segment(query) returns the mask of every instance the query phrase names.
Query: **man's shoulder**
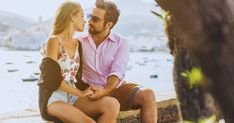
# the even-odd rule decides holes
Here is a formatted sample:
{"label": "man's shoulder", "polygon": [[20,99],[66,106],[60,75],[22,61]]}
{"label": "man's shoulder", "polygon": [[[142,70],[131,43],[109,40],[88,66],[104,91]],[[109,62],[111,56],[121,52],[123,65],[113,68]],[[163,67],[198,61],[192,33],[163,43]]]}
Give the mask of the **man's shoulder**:
{"label": "man's shoulder", "polygon": [[88,38],[89,34],[84,34],[79,36],[78,35],[77,39],[82,42],[86,40]]}
{"label": "man's shoulder", "polygon": [[111,32],[111,37],[114,38],[112,39],[120,42],[124,41],[127,41],[127,38],[124,36],[120,34],[115,32]]}

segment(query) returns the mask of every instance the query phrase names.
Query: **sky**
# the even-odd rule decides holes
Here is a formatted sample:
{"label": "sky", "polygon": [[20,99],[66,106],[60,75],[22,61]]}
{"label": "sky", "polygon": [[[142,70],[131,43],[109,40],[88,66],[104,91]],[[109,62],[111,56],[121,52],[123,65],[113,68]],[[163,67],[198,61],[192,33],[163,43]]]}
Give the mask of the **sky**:
{"label": "sky", "polygon": [[[33,20],[38,20],[39,16],[41,16],[44,21],[53,17],[57,8],[64,0],[0,0],[0,10],[1,10],[18,14],[24,16]],[[88,8],[95,4],[95,0],[74,0],[72,1],[77,1],[81,4],[83,8]],[[151,3],[154,3],[154,0],[141,0],[143,1]]]}

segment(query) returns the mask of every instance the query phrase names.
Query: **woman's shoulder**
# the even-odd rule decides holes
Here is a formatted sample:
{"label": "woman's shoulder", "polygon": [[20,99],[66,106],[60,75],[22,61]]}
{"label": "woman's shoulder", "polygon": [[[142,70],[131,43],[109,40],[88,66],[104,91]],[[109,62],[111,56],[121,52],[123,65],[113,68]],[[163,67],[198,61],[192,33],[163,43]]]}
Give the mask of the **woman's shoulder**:
{"label": "woman's shoulder", "polygon": [[53,36],[49,36],[43,44],[40,50],[40,52],[44,57],[46,54],[48,49],[55,48],[53,47],[58,47],[60,41],[59,40],[56,36],[52,35]]}
{"label": "woman's shoulder", "polygon": [[54,35],[50,35],[52,36],[49,36],[46,42],[46,44],[54,44],[55,45],[60,43],[61,41],[58,36]]}
{"label": "woman's shoulder", "polygon": [[60,45],[61,41],[60,40],[57,36],[52,36],[48,37],[48,38],[45,45],[47,45],[45,46],[50,48],[48,49],[52,48],[54,49],[54,48],[58,49]]}
{"label": "woman's shoulder", "polygon": [[43,52],[42,52],[44,56],[47,56],[49,52],[50,55],[52,53],[53,54],[57,54],[59,50],[60,42],[58,38],[54,36],[49,36],[47,40],[43,46]]}

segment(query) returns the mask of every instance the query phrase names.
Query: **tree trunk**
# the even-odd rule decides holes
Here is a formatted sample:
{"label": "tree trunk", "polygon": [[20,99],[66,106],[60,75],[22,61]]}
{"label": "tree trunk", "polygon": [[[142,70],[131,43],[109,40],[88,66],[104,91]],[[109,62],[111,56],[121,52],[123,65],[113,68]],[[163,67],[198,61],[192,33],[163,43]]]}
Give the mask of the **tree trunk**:
{"label": "tree trunk", "polygon": [[166,25],[166,30],[168,37],[169,41],[169,45],[172,55],[173,53],[174,59],[173,78],[178,100],[179,100],[180,104],[180,110],[182,117],[183,120],[188,121],[193,121],[197,122],[200,118],[207,118],[211,116],[215,111],[213,109],[213,105],[211,106],[206,103],[206,93],[207,92],[203,91],[203,87],[189,88],[189,84],[188,80],[181,75],[182,72],[189,71],[194,67],[198,67],[197,63],[193,60],[188,52],[188,50],[184,48],[181,44],[179,44],[183,39],[179,37],[180,33],[174,29],[176,29],[174,23],[173,16],[172,18],[169,14],[165,19]]}
{"label": "tree trunk", "polygon": [[[234,121],[234,80],[234,42],[232,41],[234,37],[234,1],[228,0],[159,0],[155,0],[161,7],[169,13],[167,20],[167,32],[169,40],[169,45],[172,53],[175,59],[174,70],[174,80],[178,98],[180,102],[181,113],[184,120],[196,120],[202,117],[208,117],[212,114],[216,114],[214,106],[209,106],[207,102],[208,97],[207,92],[211,93],[218,103],[225,119],[226,123],[233,123]],[[200,87],[195,88],[191,90],[188,87],[187,81],[180,74],[186,70],[190,70],[193,66],[201,68],[204,78],[204,84]]]}

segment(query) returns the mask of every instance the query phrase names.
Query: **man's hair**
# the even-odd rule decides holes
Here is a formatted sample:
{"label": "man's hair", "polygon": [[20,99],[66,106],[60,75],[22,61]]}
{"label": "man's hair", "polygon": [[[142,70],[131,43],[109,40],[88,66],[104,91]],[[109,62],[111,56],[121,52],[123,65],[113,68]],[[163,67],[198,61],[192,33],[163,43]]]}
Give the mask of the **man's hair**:
{"label": "man's hair", "polygon": [[97,8],[100,8],[105,10],[106,12],[104,16],[105,22],[104,20],[104,25],[108,22],[112,22],[113,24],[112,28],[111,26],[112,29],[117,22],[120,14],[120,12],[115,3],[110,0],[97,0],[95,5],[96,5]]}

